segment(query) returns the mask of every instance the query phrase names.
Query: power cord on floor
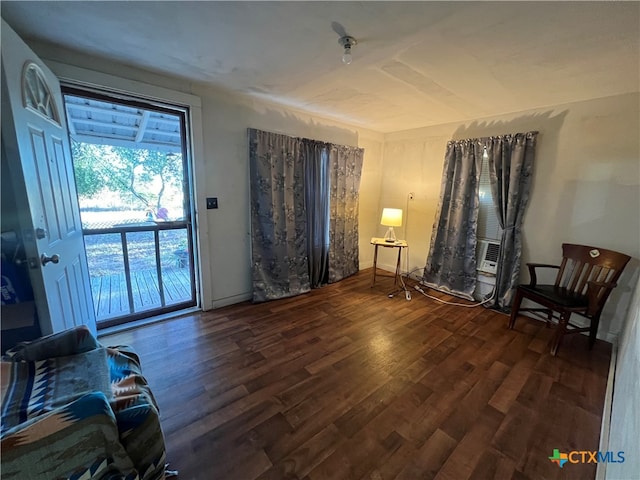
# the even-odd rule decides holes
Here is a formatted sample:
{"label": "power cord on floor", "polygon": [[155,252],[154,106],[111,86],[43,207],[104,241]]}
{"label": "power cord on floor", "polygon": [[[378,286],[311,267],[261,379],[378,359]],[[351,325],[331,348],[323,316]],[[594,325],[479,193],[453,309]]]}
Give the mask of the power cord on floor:
{"label": "power cord on floor", "polygon": [[[478,303],[466,304],[446,301],[431,295],[427,294],[420,284],[421,283],[417,283],[412,287],[424,296],[443,304],[468,308],[474,308],[488,303],[494,299],[495,295],[495,288],[493,289],[490,297]],[[401,290],[405,291],[406,300],[411,300],[411,293],[404,281],[404,277],[411,278],[411,275],[417,271],[422,269],[419,267],[400,275],[400,281],[402,286]],[[391,298],[394,295],[390,295]]]}
{"label": "power cord on floor", "polygon": [[[495,288],[493,289],[490,297],[480,302],[471,304],[465,304],[443,300],[434,296],[427,294],[420,284],[421,283],[417,283],[412,287],[424,296],[440,303],[453,306],[458,306],[466,308],[473,308],[478,307],[493,301],[495,294]],[[388,294],[388,298],[392,298],[401,291],[405,292],[405,297],[408,302],[412,299],[411,292],[404,281],[404,277],[411,278],[411,275],[417,271],[421,270],[423,268],[418,267],[408,272],[400,273],[399,277],[401,286],[399,290]]]}
{"label": "power cord on floor", "polygon": [[[493,300],[495,295],[495,286],[490,297],[478,303],[470,304],[463,304],[455,302],[449,302],[430,295],[426,293],[419,283],[416,283],[413,288],[424,296],[443,304],[468,308],[474,308],[485,304]],[[411,278],[412,274],[421,269],[419,266],[409,272],[401,273],[399,276],[401,285],[400,290],[390,293],[388,298],[392,298],[401,291],[404,291],[406,300],[410,301],[412,297],[410,290],[405,283],[404,277]],[[407,195],[405,213],[405,238],[407,238],[407,230],[409,215],[409,204],[412,199],[414,194],[410,192]],[[406,266],[409,267],[409,248],[408,245],[405,249]]]}
{"label": "power cord on floor", "polygon": [[481,302],[472,304],[463,304],[455,302],[449,302],[430,295],[426,293],[422,287],[418,284],[414,285],[414,289],[421,293],[424,296],[431,299],[443,304],[468,308],[474,308],[486,304],[494,299],[495,289],[493,291],[490,298],[486,299]]}
{"label": "power cord on floor", "polygon": [[388,297],[391,298],[395,297],[399,292],[404,292],[406,300],[410,301],[412,298],[410,290],[406,285],[403,278],[403,277],[401,273],[398,277],[400,281],[400,288],[388,294]]}
{"label": "power cord on floor", "polygon": [[400,288],[397,290],[388,294],[388,297],[391,298],[395,297],[400,291],[404,292],[406,301],[410,301],[412,298],[411,292],[405,283],[404,276],[410,277],[410,275],[416,271],[420,270],[420,268],[416,268],[410,272],[403,274],[402,272],[398,275],[400,282]]}

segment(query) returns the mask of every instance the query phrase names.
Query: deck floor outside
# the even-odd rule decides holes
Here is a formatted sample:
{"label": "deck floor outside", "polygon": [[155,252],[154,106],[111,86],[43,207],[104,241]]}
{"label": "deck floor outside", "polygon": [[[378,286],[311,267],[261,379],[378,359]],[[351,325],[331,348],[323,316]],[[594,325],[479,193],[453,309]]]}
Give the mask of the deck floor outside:
{"label": "deck floor outside", "polygon": [[[133,298],[133,313],[130,309],[125,276],[124,272],[117,274],[91,276],[91,287],[97,322],[155,309],[163,308],[161,300],[159,284],[156,271],[150,270],[131,271],[131,282]],[[166,307],[190,301],[192,297],[191,282],[188,268],[171,268],[162,270],[162,279]]]}

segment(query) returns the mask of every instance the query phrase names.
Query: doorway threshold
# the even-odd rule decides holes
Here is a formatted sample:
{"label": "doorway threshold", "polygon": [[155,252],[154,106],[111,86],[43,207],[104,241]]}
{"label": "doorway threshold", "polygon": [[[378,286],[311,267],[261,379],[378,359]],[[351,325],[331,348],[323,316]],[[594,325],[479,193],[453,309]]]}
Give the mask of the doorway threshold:
{"label": "doorway threshold", "polygon": [[139,327],[161,322],[187,315],[200,312],[203,310],[199,307],[195,306],[189,308],[166,313],[159,315],[142,319],[136,320],[121,324],[98,329],[98,339],[103,336],[119,333],[134,329]]}

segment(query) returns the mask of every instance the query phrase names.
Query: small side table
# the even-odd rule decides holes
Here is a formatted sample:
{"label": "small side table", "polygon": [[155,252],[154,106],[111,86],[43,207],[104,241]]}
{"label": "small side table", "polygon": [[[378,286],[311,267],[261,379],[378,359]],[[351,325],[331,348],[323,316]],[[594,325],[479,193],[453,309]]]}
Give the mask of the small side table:
{"label": "small side table", "polygon": [[391,248],[398,248],[398,254],[394,279],[394,286],[400,288],[401,286],[400,278],[401,272],[400,268],[401,266],[401,259],[402,249],[408,247],[406,240],[397,240],[394,242],[388,242],[383,238],[379,238],[373,237],[370,242],[374,247],[373,275],[371,287],[375,285],[376,278],[378,247]]}

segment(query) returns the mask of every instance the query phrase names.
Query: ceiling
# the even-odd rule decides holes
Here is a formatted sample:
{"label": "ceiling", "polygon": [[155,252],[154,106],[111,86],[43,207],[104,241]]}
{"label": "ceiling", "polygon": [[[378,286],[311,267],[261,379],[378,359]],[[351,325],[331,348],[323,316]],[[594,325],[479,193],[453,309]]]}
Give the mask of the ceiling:
{"label": "ceiling", "polygon": [[148,149],[169,152],[182,152],[182,138],[180,116],[146,109],[139,107],[84,97],[71,94],[64,94],[65,101],[66,117],[70,135],[75,140],[80,142],[120,146],[129,148]]}
{"label": "ceiling", "polygon": [[[55,44],[61,47],[191,81],[241,93],[380,132],[387,132],[467,120],[631,92],[640,91],[640,2],[176,2],[59,2],[1,1],[2,17],[24,38]],[[357,38],[352,65],[342,65],[338,39],[343,32]]]}

